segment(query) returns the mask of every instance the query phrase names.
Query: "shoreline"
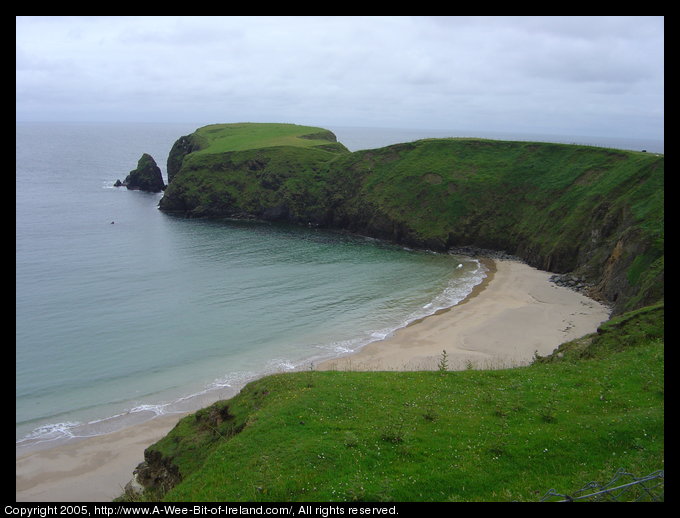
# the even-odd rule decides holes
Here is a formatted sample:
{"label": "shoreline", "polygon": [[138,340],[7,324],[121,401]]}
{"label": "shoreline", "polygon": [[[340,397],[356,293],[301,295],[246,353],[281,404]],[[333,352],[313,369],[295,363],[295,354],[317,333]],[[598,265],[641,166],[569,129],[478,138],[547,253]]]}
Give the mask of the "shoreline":
{"label": "shoreline", "polygon": [[520,261],[501,259],[482,259],[489,272],[486,279],[458,304],[398,330],[390,337],[367,345],[359,351],[343,357],[325,361],[316,366],[320,370],[348,370],[365,371],[388,370],[436,370],[445,349],[449,370],[513,368],[530,364],[535,354],[543,356],[551,353],[561,344],[595,331],[601,322],[609,318],[610,308],[577,292],[549,281],[551,273],[533,268]]}
{"label": "shoreline", "polygon": [[16,459],[16,502],[109,502],[123,493],[124,487],[131,478],[134,468],[144,460],[144,450],[167,434],[184,415],[159,416],[137,425],[106,434],[82,439],[74,442],[26,454]]}
{"label": "shoreline", "polygon": [[[496,273],[497,269],[495,261],[489,258],[481,257],[476,259],[486,268],[486,274],[480,283],[474,286],[469,294],[462,300],[455,305],[440,309],[429,315],[417,319],[409,323],[402,328],[398,328],[394,333],[420,323],[431,317],[442,315],[466,303],[481,294],[487,286],[493,279]],[[338,358],[326,360],[322,363],[330,362]],[[387,337],[382,341],[387,340],[391,337]],[[356,354],[358,351],[351,354]]]}
{"label": "shoreline", "polygon": [[[314,368],[314,364],[355,352],[372,341],[381,340],[403,326],[407,326],[419,320],[446,310],[453,305],[461,303],[458,287],[450,294],[446,289],[421,309],[409,314],[405,322],[393,322],[385,328],[376,323],[376,330],[367,332],[345,342],[336,342],[334,337],[328,336],[328,347],[315,347],[307,351],[307,356],[290,361],[265,362],[260,358],[261,368],[245,372],[230,373],[204,386],[202,390],[176,392],[160,402],[129,402],[130,408],[115,408],[106,416],[83,416],[62,418],[62,422],[49,423],[17,434],[15,459],[37,451],[54,448],[132,427],[157,417],[174,414],[179,415],[195,412],[220,400],[229,399],[239,393],[242,388],[250,382],[268,375]],[[490,266],[476,256],[477,250],[466,251],[452,254],[462,256],[477,266],[471,277],[466,275],[460,284],[464,301],[475,287],[474,283],[484,282]],[[455,267],[449,274],[459,278]]]}
{"label": "shoreline", "polygon": [[[542,355],[548,354],[561,343],[595,331],[598,325],[609,317],[609,309],[597,302],[567,288],[555,285],[548,280],[550,273],[537,270],[517,261],[479,258],[487,269],[486,277],[458,304],[412,322],[384,339],[369,344],[347,356],[322,361],[313,368],[317,370],[419,370],[436,369],[443,350],[447,350],[449,369],[514,367],[530,363],[535,351]],[[24,454],[16,458],[16,501],[69,502],[109,501],[121,495],[135,468],[143,459],[144,450],[169,432],[185,414],[172,414],[162,416],[110,433]],[[527,326],[531,326],[532,332],[529,338],[526,332]]]}

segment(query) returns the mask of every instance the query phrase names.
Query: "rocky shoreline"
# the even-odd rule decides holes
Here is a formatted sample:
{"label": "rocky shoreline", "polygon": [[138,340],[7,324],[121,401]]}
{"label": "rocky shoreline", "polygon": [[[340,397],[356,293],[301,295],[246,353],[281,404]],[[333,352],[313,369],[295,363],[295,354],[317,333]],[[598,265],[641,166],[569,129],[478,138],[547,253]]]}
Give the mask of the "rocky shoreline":
{"label": "rocky shoreline", "polygon": [[591,283],[587,282],[585,278],[571,273],[566,273],[564,274],[554,274],[549,277],[548,281],[558,286],[567,288],[590,298],[607,307],[611,310],[613,310],[613,304],[609,301],[605,300],[598,292],[596,285]]}
{"label": "rocky shoreline", "polygon": [[567,273],[568,274],[555,274],[550,276],[549,281],[559,286],[566,287],[578,292],[585,293],[590,286],[590,285],[586,283],[585,278],[581,277]]}

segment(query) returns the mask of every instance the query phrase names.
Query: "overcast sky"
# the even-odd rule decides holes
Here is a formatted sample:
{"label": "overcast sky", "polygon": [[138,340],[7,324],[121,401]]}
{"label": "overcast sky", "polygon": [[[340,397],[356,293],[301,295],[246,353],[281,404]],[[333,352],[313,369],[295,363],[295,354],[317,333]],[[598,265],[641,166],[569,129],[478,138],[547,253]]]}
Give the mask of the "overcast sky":
{"label": "overcast sky", "polygon": [[16,120],[182,122],[287,122],[320,126],[348,126],[471,130],[651,138],[663,138],[664,92],[664,17],[18,17],[16,21]]}

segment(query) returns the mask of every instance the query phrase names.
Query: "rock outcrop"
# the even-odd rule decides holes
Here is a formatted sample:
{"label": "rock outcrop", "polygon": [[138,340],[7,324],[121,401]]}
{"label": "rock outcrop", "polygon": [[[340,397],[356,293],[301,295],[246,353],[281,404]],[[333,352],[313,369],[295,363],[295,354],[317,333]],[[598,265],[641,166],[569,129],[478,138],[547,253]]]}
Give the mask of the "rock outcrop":
{"label": "rock outcrop", "polygon": [[124,186],[131,190],[138,190],[150,192],[160,192],[164,190],[166,186],[163,180],[162,174],[160,169],[153,158],[148,154],[144,153],[138,162],[137,168],[129,173],[123,182],[117,180],[114,186],[119,187]]}

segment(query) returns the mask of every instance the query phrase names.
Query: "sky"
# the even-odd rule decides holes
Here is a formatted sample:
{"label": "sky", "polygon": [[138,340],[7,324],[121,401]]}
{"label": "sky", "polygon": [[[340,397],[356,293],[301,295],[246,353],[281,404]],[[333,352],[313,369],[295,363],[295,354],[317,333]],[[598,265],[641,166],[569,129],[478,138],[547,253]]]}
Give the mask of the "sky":
{"label": "sky", "polygon": [[152,17],[25,17],[16,17],[16,121],[194,122],[200,124],[235,122],[284,122],[325,127],[336,126],[445,129],[663,139],[664,99],[664,17]]}

